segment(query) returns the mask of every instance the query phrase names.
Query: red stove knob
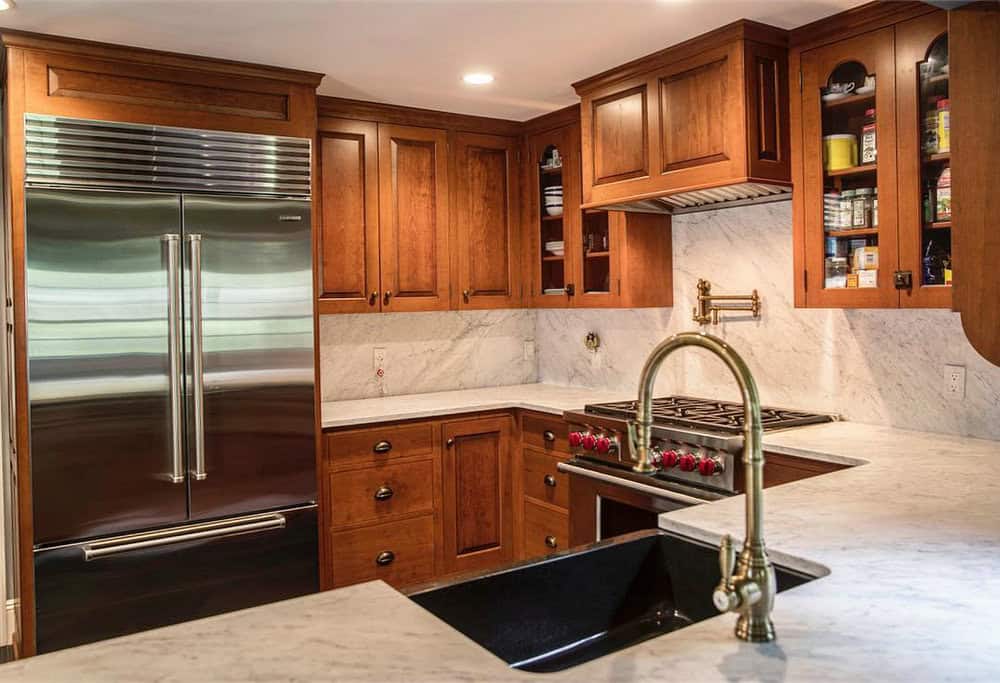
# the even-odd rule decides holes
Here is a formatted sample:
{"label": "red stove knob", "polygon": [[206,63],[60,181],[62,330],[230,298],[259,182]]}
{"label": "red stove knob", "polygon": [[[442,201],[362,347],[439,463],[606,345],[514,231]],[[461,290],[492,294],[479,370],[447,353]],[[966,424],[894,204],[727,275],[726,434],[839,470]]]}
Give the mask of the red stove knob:
{"label": "red stove knob", "polygon": [[570,432],[568,436],[568,442],[571,447],[575,448],[581,446],[584,436],[583,432]]}
{"label": "red stove knob", "polygon": [[706,476],[711,476],[720,472],[721,472],[721,464],[716,459],[707,457],[701,459],[698,464],[698,470],[701,475]]}
{"label": "red stove knob", "polygon": [[595,436],[588,433],[583,436],[582,443],[582,447],[586,450],[591,451],[595,449],[597,444],[597,440]]}
{"label": "red stove knob", "polygon": [[698,465],[696,457],[692,454],[688,453],[680,456],[678,463],[679,468],[683,471],[688,472],[694,471]]}
{"label": "red stove knob", "polygon": [[606,454],[610,451],[612,447],[612,443],[611,439],[605,436],[597,438],[596,445],[596,451],[602,454]]}
{"label": "red stove knob", "polygon": [[675,450],[668,450],[662,453],[662,467],[666,469],[672,468],[678,464],[679,458],[679,453]]}

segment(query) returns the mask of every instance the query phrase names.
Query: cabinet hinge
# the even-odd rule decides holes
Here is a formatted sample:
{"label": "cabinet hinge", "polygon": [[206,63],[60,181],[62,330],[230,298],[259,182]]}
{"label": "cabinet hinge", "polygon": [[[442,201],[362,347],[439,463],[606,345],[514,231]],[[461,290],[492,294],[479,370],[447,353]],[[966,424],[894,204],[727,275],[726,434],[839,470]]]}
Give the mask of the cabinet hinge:
{"label": "cabinet hinge", "polygon": [[5,303],[5,311],[4,315],[6,328],[8,330],[14,330],[15,315],[14,314],[13,301],[8,297]]}

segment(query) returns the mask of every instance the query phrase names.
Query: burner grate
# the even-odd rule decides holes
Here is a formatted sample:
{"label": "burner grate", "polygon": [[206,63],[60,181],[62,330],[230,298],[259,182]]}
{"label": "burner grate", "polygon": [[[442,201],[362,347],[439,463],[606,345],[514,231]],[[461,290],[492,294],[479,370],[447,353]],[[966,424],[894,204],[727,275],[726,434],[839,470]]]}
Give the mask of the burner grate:
{"label": "burner grate", "polygon": [[[704,428],[731,433],[741,433],[744,423],[742,404],[683,396],[670,396],[652,399],[652,416],[654,425],[673,425],[694,428]],[[785,428],[832,421],[832,416],[778,408],[762,407],[761,412],[763,430]],[[637,412],[637,400],[611,403],[585,405],[585,413],[625,419],[634,418]]]}

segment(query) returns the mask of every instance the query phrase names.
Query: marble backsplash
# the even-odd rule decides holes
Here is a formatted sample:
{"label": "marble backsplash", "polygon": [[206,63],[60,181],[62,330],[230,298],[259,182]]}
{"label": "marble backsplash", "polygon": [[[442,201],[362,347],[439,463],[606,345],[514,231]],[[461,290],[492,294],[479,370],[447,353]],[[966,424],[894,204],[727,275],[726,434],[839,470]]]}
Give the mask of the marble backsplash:
{"label": "marble backsplash", "polygon": [[[895,427],[1000,439],[1000,369],[981,358],[965,339],[958,314],[943,310],[823,310],[794,308],[790,201],[677,216],[673,222],[674,308],[622,310],[537,310],[535,336],[538,353],[538,379],[543,382],[635,390],[638,374],[646,355],[658,341],[672,333],[697,328],[691,317],[697,278],[707,278],[716,293],[747,293],[756,287],[762,298],[762,319],[728,318],[722,324],[703,328],[729,341],[754,371],[763,403],[842,414],[846,419]],[[699,350],[683,350],[665,362],[657,391],[738,398],[734,382],[720,362]],[[967,370],[966,398],[953,400],[944,394],[944,364],[963,364]],[[603,345],[595,354],[584,348],[583,339],[588,330],[599,332]]]}
{"label": "marble backsplash", "polygon": [[[534,349],[535,313],[530,310],[479,311],[336,315],[320,316],[320,335],[321,388],[323,400],[341,400],[478,387],[516,384],[537,381],[537,370]],[[385,349],[384,377],[377,378],[373,364],[374,349],[378,347]]]}

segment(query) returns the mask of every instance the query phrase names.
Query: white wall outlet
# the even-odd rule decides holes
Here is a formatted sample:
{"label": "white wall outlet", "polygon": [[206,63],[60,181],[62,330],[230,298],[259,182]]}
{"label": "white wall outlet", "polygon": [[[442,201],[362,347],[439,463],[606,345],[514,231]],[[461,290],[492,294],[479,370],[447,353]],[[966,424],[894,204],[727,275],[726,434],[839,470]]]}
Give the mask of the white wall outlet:
{"label": "white wall outlet", "polygon": [[959,365],[944,365],[945,394],[950,398],[959,400],[964,398],[965,394],[966,376],[966,370],[965,366]]}
{"label": "white wall outlet", "polygon": [[523,344],[523,361],[530,361],[534,360],[535,354],[535,344],[533,340],[525,340]]}
{"label": "white wall outlet", "polygon": [[383,377],[384,375],[386,360],[386,348],[382,347],[374,347],[373,352],[373,370],[378,377]]}

